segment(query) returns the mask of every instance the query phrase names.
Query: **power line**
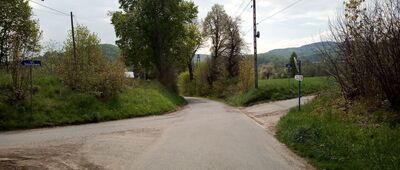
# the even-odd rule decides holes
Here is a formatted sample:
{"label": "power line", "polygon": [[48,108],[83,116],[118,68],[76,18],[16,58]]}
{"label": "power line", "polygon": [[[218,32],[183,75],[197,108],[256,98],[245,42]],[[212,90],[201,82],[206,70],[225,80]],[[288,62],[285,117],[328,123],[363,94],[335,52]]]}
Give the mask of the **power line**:
{"label": "power line", "polygon": [[43,7],[51,10],[59,13],[64,15],[69,16],[69,14],[56,9],[50,7],[39,3],[32,0],[28,0],[31,2]]}
{"label": "power line", "polygon": [[[283,12],[288,9],[302,1],[303,0],[298,0],[293,3],[289,5],[275,13],[271,15],[266,17],[261,20],[256,24],[258,25],[263,22],[281,13],[282,12]],[[253,28],[250,28],[249,30],[245,32],[244,36],[245,36],[253,30]]]}
{"label": "power line", "polygon": [[237,17],[240,18],[245,11],[247,11],[247,10],[250,5],[252,1],[253,0],[250,0],[243,10]]}
{"label": "power line", "polygon": [[260,20],[261,21],[257,23],[257,25],[265,21],[266,20],[271,18],[282,12],[283,12],[288,9],[302,1],[303,0],[298,0],[293,3],[289,5],[275,13]]}
{"label": "power line", "polygon": [[32,7],[35,11],[43,12],[46,13],[55,15],[60,16],[66,16],[63,14],[57,13],[53,11],[46,10]]}
{"label": "power line", "polygon": [[239,11],[242,7],[246,1],[245,0],[243,1],[242,2],[239,6],[235,12],[235,14],[239,12]]}

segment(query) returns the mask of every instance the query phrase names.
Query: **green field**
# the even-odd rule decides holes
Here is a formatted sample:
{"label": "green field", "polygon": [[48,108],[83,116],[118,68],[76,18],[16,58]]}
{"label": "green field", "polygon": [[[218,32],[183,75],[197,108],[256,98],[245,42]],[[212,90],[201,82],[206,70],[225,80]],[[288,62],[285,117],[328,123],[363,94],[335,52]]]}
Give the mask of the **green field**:
{"label": "green field", "polygon": [[282,118],[278,125],[277,132],[278,139],[299,154],[309,159],[310,163],[319,169],[364,169],[389,170],[400,169],[400,126],[396,123],[394,118],[396,114],[392,111],[381,108],[371,109],[370,104],[358,101],[345,111],[347,107],[343,98],[337,93],[327,92],[303,107],[302,111],[298,112],[297,109],[292,109],[286,116]]}
{"label": "green field", "polygon": [[[243,92],[228,98],[227,100],[231,105],[238,106],[246,106],[254,104],[261,102],[281,100],[293,98],[297,96],[298,92],[298,82],[292,78],[290,79],[281,79],[261,80],[259,83],[259,90],[251,90],[247,92]],[[327,77],[306,77],[302,83],[302,95],[308,95],[312,94],[317,93],[330,87],[330,86],[334,86],[331,80]]]}
{"label": "green field", "polygon": [[77,124],[114,120],[127,118],[144,116],[160,114],[176,110],[181,105],[186,102],[183,98],[168,91],[158,82],[148,81],[136,81],[134,87],[126,87],[117,98],[104,101],[97,98],[89,94],[73,92],[64,86],[58,78],[54,77],[42,77],[40,78],[35,78],[35,85],[38,89],[33,98],[33,113],[30,112],[30,106],[29,97],[25,100],[12,105],[7,104],[3,99],[0,103],[0,130],[25,129],[30,128],[44,127]]}

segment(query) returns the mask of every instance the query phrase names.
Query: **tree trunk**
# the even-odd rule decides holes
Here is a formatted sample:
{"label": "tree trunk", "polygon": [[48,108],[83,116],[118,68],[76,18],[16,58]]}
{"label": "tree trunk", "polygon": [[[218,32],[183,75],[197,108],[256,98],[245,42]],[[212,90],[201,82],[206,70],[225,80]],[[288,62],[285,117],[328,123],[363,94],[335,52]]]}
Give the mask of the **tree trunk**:
{"label": "tree trunk", "polygon": [[194,80],[194,75],[193,71],[194,73],[193,66],[193,62],[192,61],[188,62],[188,64],[189,78],[190,82]]}

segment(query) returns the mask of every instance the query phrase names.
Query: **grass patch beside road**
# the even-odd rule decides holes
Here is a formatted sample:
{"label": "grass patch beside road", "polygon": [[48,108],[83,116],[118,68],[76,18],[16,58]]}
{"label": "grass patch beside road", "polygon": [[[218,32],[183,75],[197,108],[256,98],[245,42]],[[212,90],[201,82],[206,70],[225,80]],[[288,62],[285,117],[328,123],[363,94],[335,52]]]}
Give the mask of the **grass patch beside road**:
{"label": "grass patch beside road", "polygon": [[400,126],[395,124],[389,124],[394,120],[395,112],[379,107],[371,110],[371,105],[367,102],[359,101],[346,108],[346,103],[339,94],[331,92],[327,92],[310,103],[305,105],[299,113],[296,109],[293,109],[284,117],[280,120],[277,130],[277,138],[296,152],[309,159],[311,163],[319,169],[377,169],[381,170],[385,169],[389,170],[396,169],[400,169]]}
{"label": "grass patch beside road", "polygon": [[[290,99],[296,97],[298,92],[298,82],[292,78],[290,79],[281,79],[261,80],[259,83],[259,89],[255,90],[255,89],[245,92],[240,93],[231,97],[227,98],[228,103],[235,106],[246,106],[258,103],[260,102],[271,101]],[[330,87],[328,77],[306,77],[302,83],[302,95],[308,95],[316,93],[329,88]]]}
{"label": "grass patch beside road", "polygon": [[33,113],[30,112],[30,106],[29,97],[23,101],[10,105],[4,102],[0,102],[0,130],[26,129],[31,128],[55,126],[97,122],[160,114],[176,110],[180,106],[185,104],[185,100],[181,97],[166,90],[162,85],[157,82],[149,81],[138,81],[134,87],[128,87],[123,90],[117,98],[103,101],[89,94],[73,92],[64,86],[58,78],[54,77],[41,77],[36,79],[34,83],[38,90],[33,97]]}

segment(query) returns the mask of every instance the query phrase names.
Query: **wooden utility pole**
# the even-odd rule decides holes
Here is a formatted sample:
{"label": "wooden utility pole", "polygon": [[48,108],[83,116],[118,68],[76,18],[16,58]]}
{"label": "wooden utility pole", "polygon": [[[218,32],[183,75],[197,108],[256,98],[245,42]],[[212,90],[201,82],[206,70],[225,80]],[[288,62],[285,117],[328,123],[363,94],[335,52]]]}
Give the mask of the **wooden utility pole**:
{"label": "wooden utility pole", "polygon": [[76,79],[77,75],[75,74],[77,71],[77,61],[76,50],[75,35],[74,29],[73,14],[74,13],[70,12],[71,22],[72,39],[73,43],[73,49],[74,61],[73,66],[74,64],[73,68],[74,66],[74,72],[73,76],[74,86],[76,85],[75,82],[76,84]]}
{"label": "wooden utility pole", "polygon": [[254,68],[255,88],[258,89],[258,77],[257,54],[257,38],[259,37],[259,33],[257,32],[257,28],[256,11],[256,0],[253,0],[253,16],[254,38]]}

